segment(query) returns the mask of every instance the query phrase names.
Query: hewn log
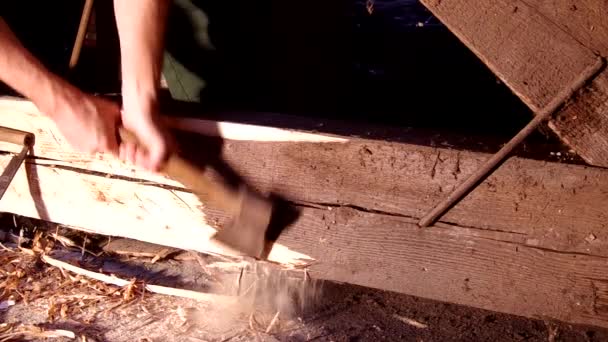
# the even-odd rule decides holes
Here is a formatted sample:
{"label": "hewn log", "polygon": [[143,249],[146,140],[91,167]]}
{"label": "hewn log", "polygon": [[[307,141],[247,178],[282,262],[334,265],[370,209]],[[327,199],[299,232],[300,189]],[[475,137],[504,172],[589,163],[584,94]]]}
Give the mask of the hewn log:
{"label": "hewn log", "polygon": [[[271,254],[273,260],[289,266],[308,266],[314,276],[527,316],[542,316],[572,322],[608,326],[608,313],[605,309],[608,267],[608,169],[512,158],[442,218],[436,226],[425,229],[416,228],[416,219],[487,159],[488,154],[356,138],[334,137],[332,142],[226,140],[218,151],[228,168],[263,192],[272,191],[279,193],[302,209],[303,216],[281,235]],[[6,103],[0,109],[0,125],[7,125],[2,118],[13,118],[11,123],[24,122],[41,137],[51,137],[28,162],[30,183],[40,187],[29,193],[25,170],[21,170],[0,204],[0,210],[48,220],[103,234],[133,238],[163,245],[222,254],[222,249],[209,243],[208,237],[225,218],[222,214],[206,207],[179,184],[158,176],[134,170],[103,156],[94,159],[82,154],[63,154],[60,134],[40,114],[12,109]],[[211,149],[210,145],[201,145],[187,155]],[[260,126],[245,126],[249,138]],[[1,156],[4,164],[9,156]]]}

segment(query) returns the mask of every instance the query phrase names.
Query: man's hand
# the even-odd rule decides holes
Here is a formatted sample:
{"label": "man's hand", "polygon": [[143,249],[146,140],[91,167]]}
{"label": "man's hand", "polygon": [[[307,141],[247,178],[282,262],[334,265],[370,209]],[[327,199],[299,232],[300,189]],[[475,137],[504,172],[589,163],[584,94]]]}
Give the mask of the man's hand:
{"label": "man's hand", "polygon": [[141,144],[141,148],[128,143],[121,143],[120,150],[120,158],[124,160],[153,171],[158,171],[167,154],[170,147],[168,140],[168,132],[162,127],[158,113],[158,95],[164,48],[164,39],[169,0],[114,0],[115,15],[121,49],[122,85],[123,108],[122,121],[124,126],[135,134]]}
{"label": "man's hand", "polygon": [[119,107],[112,102],[86,94],[58,76],[52,73],[34,56],[23,46],[2,18],[0,18],[0,79],[17,91],[28,98],[37,106],[40,111],[50,117],[55,123],[71,145],[78,150],[86,152],[110,152],[117,155],[118,151],[116,139],[116,124],[120,117]]}
{"label": "man's hand", "polygon": [[86,94],[70,85],[64,85],[53,93],[53,97],[37,104],[40,111],[53,119],[58,128],[71,145],[81,152],[90,153],[110,153],[118,157],[118,146],[116,136],[117,124],[120,119],[120,107],[115,103],[102,98]]}
{"label": "man's hand", "polygon": [[123,101],[122,124],[125,128],[131,131],[139,140],[139,145],[129,142],[121,142],[119,150],[119,155],[120,159],[153,171],[158,171],[166,158],[168,147],[168,142],[167,133],[161,124],[156,101],[153,99],[147,99],[143,96],[132,95],[128,93],[123,93]]}

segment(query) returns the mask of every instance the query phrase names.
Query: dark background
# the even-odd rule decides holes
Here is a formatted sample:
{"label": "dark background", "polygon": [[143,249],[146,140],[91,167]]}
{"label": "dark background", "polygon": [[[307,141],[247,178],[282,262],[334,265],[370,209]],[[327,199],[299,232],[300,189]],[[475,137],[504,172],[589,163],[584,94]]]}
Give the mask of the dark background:
{"label": "dark background", "polygon": [[[374,125],[384,124],[390,127],[410,127],[444,132],[461,137],[478,136],[504,143],[531,119],[532,113],[492,72],[422,5],[416,0],[347,0],[325,1],[236,0],[230,1],[204,0],[174,0],[171,8],[167,38],[166,60],[180,68],[165,67],[172,97],[195,105],[194,113],[229,111],[247,113],[270,112],[325,119],[337,119],[346,124]],[[94,23],[95,43],[85,45],[78,67],[70,72],[67,67],[83,4],[82,0],[46,2],[13,0],[1,2],[0,7],[19,36],[49,66],[86,90],[96,93],[120,95],[119,44],[113,16],[112,1],[96,1]],[[528,144],[558,144],[553,134],[536,132],[527,140]],[[210,36],[213,48],[205,46],[204,35]]]}

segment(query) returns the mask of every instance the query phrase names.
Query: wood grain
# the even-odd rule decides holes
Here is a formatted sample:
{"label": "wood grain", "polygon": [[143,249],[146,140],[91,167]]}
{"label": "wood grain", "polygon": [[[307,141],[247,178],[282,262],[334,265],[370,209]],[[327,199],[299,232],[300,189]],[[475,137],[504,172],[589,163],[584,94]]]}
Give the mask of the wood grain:
{"label": "wood grain", "polygon": [[[394,143],[354,140],[346,144],[274,144],[234,142],[226,142],[222,155],[232,167],[248,181],[265,190],[273,189],[295,201],[330,206],[347,206],[394,215],[419,218],[432,206],[447,195],[463,178],[474,172],[490,155]],[[442,221],[464,226],[519,233],[531,242],[545,247],[573,251],[597,253],[608,256],[605,243],[608,239],[608,171],[600,169],[516,158],[512,158],[443,217]],[[601,236],[595,244],[589,244],[585,239],[590,234]],[[247,157],[255,154],[257,158]]]}
{"label": "wood grain", "polygon": [[447,0],[421,0],[427,7],[535,112],[541,110],[564,88],[571,84],[584,70],[595,62],[596,58],[592,51],[587,48],[542,15],[524,1],[503,0],[491,1]]}
{"label": "wood grain", "polygon": [[606,70],[599,76],[593,80],[589,86],[582,90],[556,115],[555,119],[550,121],[549,125],[561,138],[565,142],[578,152],[581,157],[589,164],[599,166],[608,167],[608,70]]}
{"label": "wood grain", "polygon": [[312,276],[404,293],[432,299],[536,318],[561,320],[566,322],[608,326],[608,315],[606,311],[606,294],[608,275],[608,259],[604,257],[539,248],[524,243],[514,235],[445,225],[428,229],[419,229],[414,220],[362,212],[349,208],[338,208],[333,210],[309,209],[297,226],[280,240],[285,245],[298,250],[305,250],[319,262],[310,268]]}
{"label": "wood grain", "polygon": [[[471,174],[488,158],[488,154],[353,138],[345,139],[337,136],[339,142],[328,143],[298,142],[282,142],[226,140],[220,150],[221,156],[236,174],[263,192],[274,191],[295,202],[319,206],[347,206],[408,217],[419,217],[449,193],[463,178]],[[603,203],[608,203],[608,172],[602,169],[555,163],[549,163],[519,158],[512,158],[442,218],[444,222],[475,228],[515,232],[524,236],[531,244],[560,250],[608,255],[608,211]],[[131,168],[116,160],[71,152],[62,141],[62,136],[40,115],[10,109],[9,102],[0,102],[0,126],[19,123],[17,128],[38,132],[35,164],[82,170],[151,186],[168,186],[179,191],[184,188],[182,184],[162,176]],[[255,136],[259,126],[251,126],[244,136]],[[208,142],[194,140],[191,146],[203,146]],[[591,234],[598,238],[591,244],[585,239]],[[196,209],[201,203],[193,202],[189,206]],[[189,154],[199,154],[201,149],[197,148]],[[152,196],[161,196],[159,191]]]}
{"label": "wood grain", "polygon": [[[608,169],[512,158],[432,228],[419,229],[415,223],[417,218],[485,160],[488,154],[353,138],[345,142],[309,142],[225,141],[219,152],[229,167],[261,191],[277,191],[302,208],[303,216],[282,235],[270,253],[270,259],[291,268],[309,266],[313,276],[530,317],[543,317],[571,322],[607,326],[608,223]],[[48,141],[17,175],[0,204],[0,210],[47,220],[92,232],[141,240],[161,245],[227,255],[232,253],[211,243],[209,237],[226,217],[197,201],[196,197],[160,176],[148,175],[84,155],[63,155],[59,137]],[[52,137],[39,123],[40,115],[23,113],[16,116],[41,136]],[[0,168],[10,159],[10,155],[0,155]]]}
{"label": "wood grain", "polygon": [[[497,311],[538,318],[557,319],[568,322],[608,326],[607,296],[608,282],[608,257],[541,247],[522,234],[442,224],[426,229],[418,229],[415,219],[365,211],[348,207],[302,207],[303,217],[278,239],[279,247],[272,256],[275,261],[286,262],[291,259],[294,265],[312,264],[310,270],[313,277],[351,283]],[[226,252],[208,245],[207,238],[211,230],[206,222],[212,222],[219,213],[207,213],[191,206],[195,198],[191,195],[133,181],[108,178],[65,169],[29,163],[27,167],[36,169],[38,175],[29,178],[42,186],[39,194],[29,195],[23,169],[0,204],[1,210],[39,218],[34,199],[43,198],[48,214],[46,219],[98,233],[142,240],[158,244],[221,254]],[[1,156],[3,162],[9,156]]]}
{"label": "wood grain", "polygon": [[[205,207],[193,194],[176,190],[165,189],[154,183],[124,180],[86,173],[86,170],[70,170],[28,162],[16,175],[0,204],[1,211],[37,218],[104,235],[132,238],[162,245],[214,254],[235,255],[235,252],[209,239],[214,232],[222,225],[212,220],[205,214]],[[289,250],[276,243],[269,256],[269,260],[283,263],[287,268],[305,265],[312,261],[308,256]],[[4,168],[10,159],[11,155],[0,155],[0,167]]]}
{"label": "wood grain", "polygon": [[608,2],[604,0],[570,0],[564,1],[542,0],[526,0],[525,2],[542,14],[545,18],[561,28],[584,45],[592,50],[599,55],[606,57],[608,56],[608,19]]}
{"label": "wood grain", "polygon": [[[508,1],[422,0],[425,5],[536,113],[540,110],[563,89],[571,85],[573,81],[591,62],[595,55],[608,56],[608,2],[600,0],[566,1],[532,0]],[[604,71],[565,108],[560,111],[558,119],[551,122],[550,126],[558,136],[591,165],[608,167],[608,107],[606,100],[608,93],[606,82],[608,71]]]}

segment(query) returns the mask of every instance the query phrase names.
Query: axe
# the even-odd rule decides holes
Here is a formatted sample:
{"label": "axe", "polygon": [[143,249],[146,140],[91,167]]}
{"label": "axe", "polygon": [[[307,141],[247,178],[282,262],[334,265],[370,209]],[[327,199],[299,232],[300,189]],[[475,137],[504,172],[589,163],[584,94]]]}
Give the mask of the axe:
{"label": "axe", "polygon": [[[263,258],[267,241],[266,237],[273,210],[273,202],[268,198],[262,196],[242,183],[236,190],[223,181],[211,179],[208,172],[209,168],[202,169],[180,157],[177,153],[173,152],[161,167],[160,171],[169,177],[181,183],[188,188],[204,203],[223,211],[231,217],[229,223],[213,235],[211,239],[248,256],[256,258]],[[121,140],[138,144],[139,140],[132,132],[120,126],[118,133]]]}

